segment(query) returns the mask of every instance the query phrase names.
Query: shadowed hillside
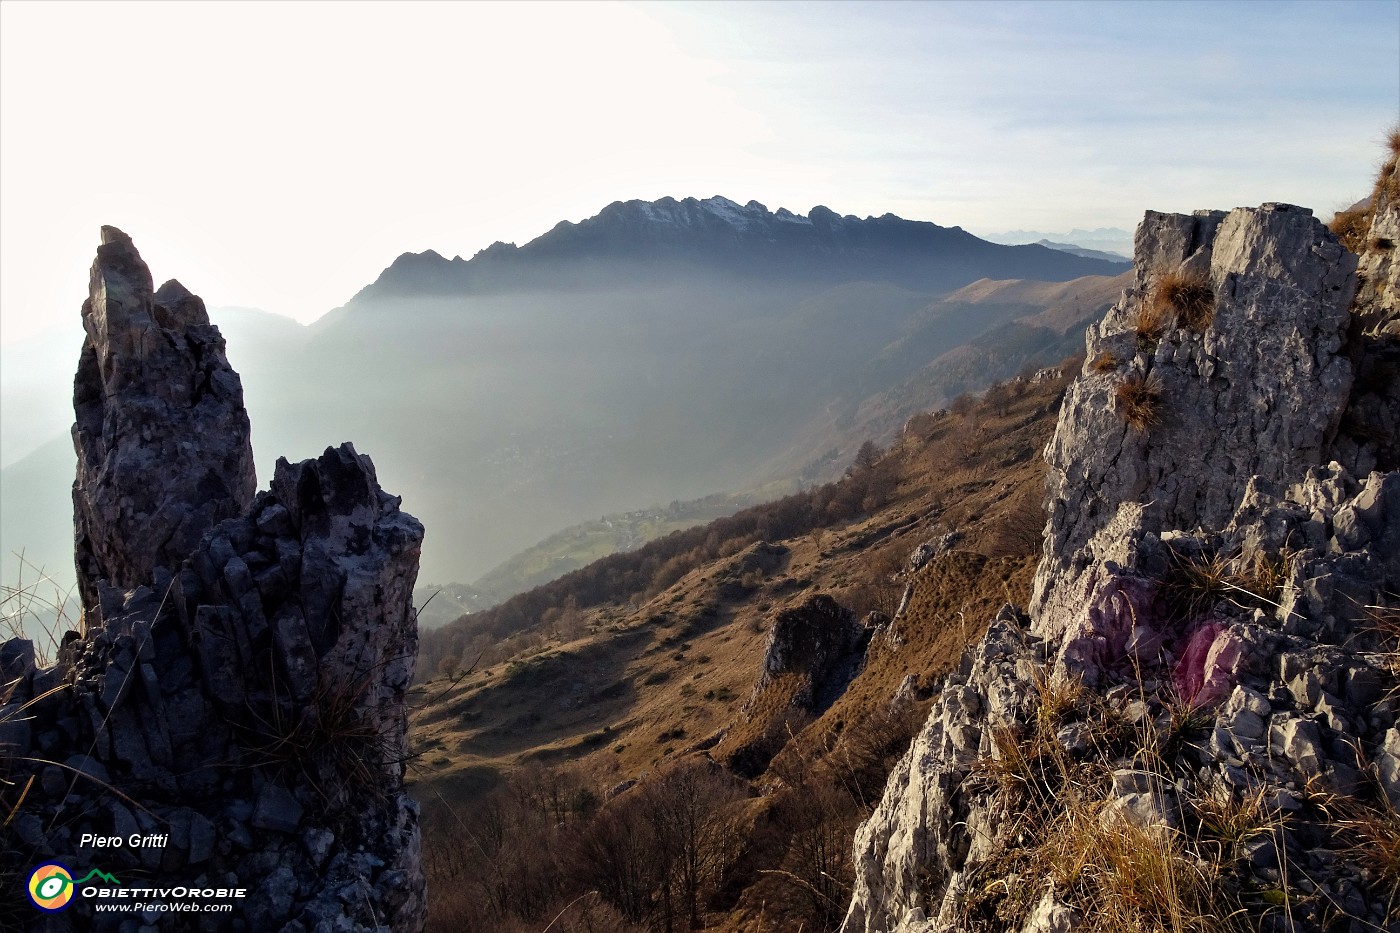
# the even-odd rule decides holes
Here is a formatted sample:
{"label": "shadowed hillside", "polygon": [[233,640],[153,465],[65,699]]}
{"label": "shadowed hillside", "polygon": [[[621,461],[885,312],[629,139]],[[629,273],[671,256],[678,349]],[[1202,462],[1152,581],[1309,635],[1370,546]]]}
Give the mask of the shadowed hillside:
{"label": "shadowed hillside", "polygon": [[[670,776],[712,759],[738,775],[717,790],[726,820],[738,820],[696,889],[705,923],[738,930],[761,915],[773,929],[829,929],[850,889],[849,835],[877,798],[886,773],[913,733],[936,674],[949,669],[999,605],[1028,595],[1043,516],[1038,499],[1044,467],[1033,453],[1048,439],[1065,378],[1058,369],[1036,381],[1014,380],[939,412],[915,417],[888,451],[867,446],[842,479],[598,561],[555,582],[423,636],[419,669],[440,675],[421,686],[412,729],[418,757],[416,796],[424,802],[435,890],[452,892],[435,903],[434,928],[529,929],[581,893],[577,873],[600,870],[583,855],[616,820],[644,819],[647,782],[602,804],[617,787],[646,773]],[[831,657],[830,674],[803,688],[768,646],[778,618],[780,641],[821,593],[864,648]],[[653,880],[631,890],[632,907],[593,904],[597,923],[659,923],[663,884]],[[512,835],[484,854],[461,850],[460,839],[479,837],[481,812],[509,821]],[[537,813],[531,800],[541,784],[553,787],[561,809],[553,816]],[[555,857],[525,871],[522,859],[541,850],[543,832]],[[820,837],[831,861],[815,860],[809,846]],[[815,816],[803,809],[812,795],[823,803]],[[565,840],[554,836],[560,818],[568,827]]]}

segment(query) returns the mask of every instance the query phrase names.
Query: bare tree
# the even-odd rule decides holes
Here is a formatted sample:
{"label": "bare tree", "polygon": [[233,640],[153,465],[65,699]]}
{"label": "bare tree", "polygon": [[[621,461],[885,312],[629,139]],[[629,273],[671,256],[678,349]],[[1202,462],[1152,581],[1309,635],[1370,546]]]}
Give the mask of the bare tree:
{"label": "bare tree", "polygon": [[657,863],[667,868],[667,878],[660,892],[661,922],[666,933],[671,933],[679,916],[684,916],[691,931],[703,927],[700,911],[701,894],[717,877],[722,866],[731,855],[733,803],[743,796],[740,784],[706,760],[682,763],[649,782],[642,789],[643,810],[650,825]]}
{"label": "bare tree", "polygon": [[665,884],[664,867],[655,859],[651,828],[643,812],[640,795],[632,794],[614,802],[602,810],[586,827],[579,837],[569,859],[580,882],[585,886],[598,891],[602,898],[632,923],[645,923],[653,913],[657,891]]}

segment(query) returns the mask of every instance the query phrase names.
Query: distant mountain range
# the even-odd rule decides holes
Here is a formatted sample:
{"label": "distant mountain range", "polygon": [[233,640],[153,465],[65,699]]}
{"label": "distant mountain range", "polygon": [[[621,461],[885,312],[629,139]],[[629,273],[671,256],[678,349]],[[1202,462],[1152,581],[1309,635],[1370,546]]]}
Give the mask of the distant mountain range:
{"label": "distant mountain range", "polygon": [[1066,232],[1049,232],[1026,230],[1013,230],[1000,233],[984,233],[981,237],[994,243],[1007,244],[1037,244],[1082,255],[1088,254],[1092,258],[1105,258],[1094,254],[1105,253],[1119,261],[1125,261],[1133,254],[1133,232],[1119,228],[1098,228],[1091,230],[1076,228]]}
{"label": "distant mountain range", "polygon": [[406,297],[503,293],[549,286],[590,287],[674,280],[697,274],[752,277],[765,282],[797,282],[832,285],[852,281],[879,281],[926,291],[945,291],[982,277],[1058,280],[1089,274],[1114,274],[1122,268],[1068,264],[1055,253],[1025,245],[1009,251],[958,228],[902,219],[892,214],[862,219],[817,206],[804,216],[781,208],[774,213],[755,200],[743,205],[717,195],[706,199],[613,202],[593,217],[576,224],[565,221],[523,247],[498,242],[465,261],[459,256],[449,261],[434,251],[403,254],[349,303],[352,307]]}
{"label": "distant mountain range", "polygon": [[1034,244],[1088,258],[1100,259],[1113,262],[1126,261],[1126,257],[1117,253],[1099,250],[1089,249],[1068,243],[1060,243],[1045,239],[1041,239]]}
{"label": "distant mountain range", "polygon": [[[261,479],[269,477],[273,451],[295,460],[351,438],[377,465],[380,478],[428,528],[423,557],[423,580],[471,580],[553,533],[580,522],[801,476],[809,481],[840,473],[866,435],[859,420],[875,398],[885,414],[903,409],[887,396],[943,355],[1028,313],[1026,305],[947,305],[942,297],[981,279],[1063,281],[1119,274],[1129,266],[1033,245],[1001,246],[962,231],[888,215],[861,219],[818,207],[803,215],[715,198],[617,202],[579,224],[565,223],[523,246],[496,244],[468,260],[406,252],[342,307],[309,327],[259,312],[228,308],[212,314],[229,340],[229,358],[243,376]],[[66,414],[49,425],[51,440],[3,471],[0,536],[10,580],[15,548],[63,573],[71,562],[68,494],[73,458]],[[1053,341],[1021,343],[942,386],[972,389],[1058,350]],[[158,281],[181,270],[155,269]]]}

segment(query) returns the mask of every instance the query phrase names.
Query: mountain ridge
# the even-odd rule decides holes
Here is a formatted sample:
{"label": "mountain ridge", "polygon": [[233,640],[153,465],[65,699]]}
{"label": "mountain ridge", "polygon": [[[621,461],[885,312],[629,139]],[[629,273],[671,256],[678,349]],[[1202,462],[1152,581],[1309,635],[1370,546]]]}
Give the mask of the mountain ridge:
{"label": "mountain ridge", "polygon": [[[944,290],[983,276],[955,273],[952,265],[1001,266],[1000,276],[1059,280],[1095,274],[1118,274],[1128,263],[1089,259],[1035,245],[1007,246],[991,243],[960,228],[901,218],[891,213],[861,218],[816,205],[805,216],[780,207],[775,213],[754,199],[743,205],[719,195],[706,198],[613,201],[593,216],[576,223],[565,220],[522,246],[499,241],[464,260],[460,255],[449,260],[435,250],[403,253],[345,304],[348,308],[406,296],[484,293],[513,290],[527,284],[522,274],[545,275],[554,284],[601,284],[625,275],[652,277],[687,269],[711,269],[832,282],[873,275],[911,287]],[[598,264],[621,263],[622,270],[599,269]]]}

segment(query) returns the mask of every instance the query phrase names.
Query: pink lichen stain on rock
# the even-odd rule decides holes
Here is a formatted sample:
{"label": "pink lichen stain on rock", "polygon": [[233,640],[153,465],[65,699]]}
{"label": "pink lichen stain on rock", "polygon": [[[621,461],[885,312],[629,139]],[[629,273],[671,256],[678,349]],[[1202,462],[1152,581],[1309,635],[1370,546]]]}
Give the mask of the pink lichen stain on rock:
{"label": "pink lichen stain on rock", "polygon": [[1203,682],[1193,701],[1196,706],[1216,706],[1227,698],[1239,681],[1238,675],[1244,656],[1244,642],[1235,634],[1227,629],[1217,637],[1211,646],[1203,667]]}
{"label": "pink lichen stain on rock", "polygon": [[1183,701],[1194,707],[1210,706],[1221,702],[1235,686],[1237,669],[1243,657],[1243,646],[1239,639],[1218,622],[1207,622],[1195,630],[1188,638],[1185,649],[1173,672],[1173,685]]}
{"label": "pink lichen stain on rock", "polygon": [[1215,640],[1224,627],[1217,623],[1205,623],[1188,637],[1185,649],[1173,673],[1173,685],[1179,697],[1185,702],[1194,705],[1204,683],[1206,663]]}

